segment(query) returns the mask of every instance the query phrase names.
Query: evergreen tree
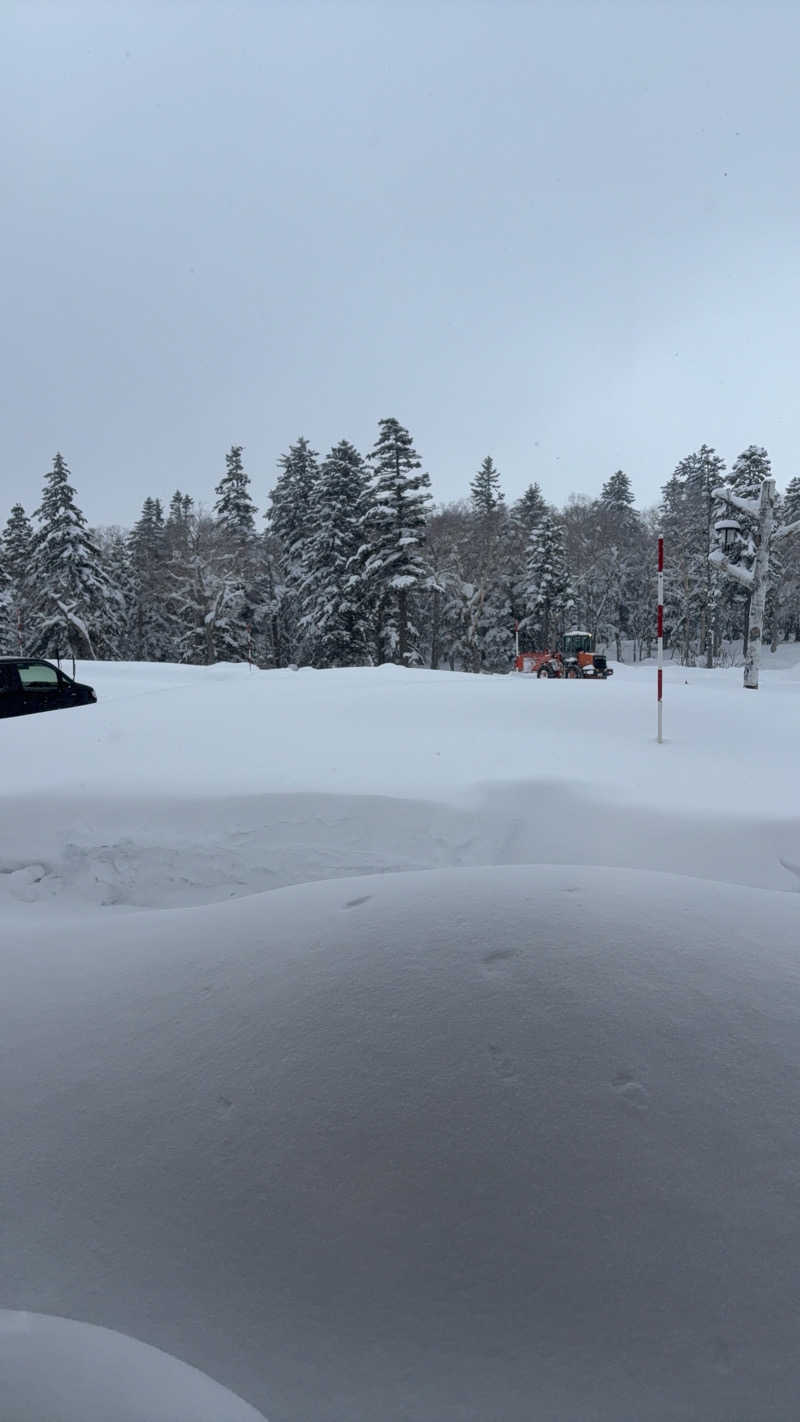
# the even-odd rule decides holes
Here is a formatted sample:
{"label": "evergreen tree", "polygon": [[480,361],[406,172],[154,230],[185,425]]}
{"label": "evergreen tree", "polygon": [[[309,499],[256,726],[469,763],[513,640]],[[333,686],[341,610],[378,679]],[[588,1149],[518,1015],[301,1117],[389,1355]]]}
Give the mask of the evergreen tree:
{"label": "evergreen tree", "polygon": [[277,575],[273,578],[272,619],[277,618],[277,643],[285,660],[305,660],[304,629],[308,628],[300,588],[307,573],[307,560],[304,553],[304,545],[309,535],[311,506],[318,477],[318,456],[305,437],[300,437],[279,460],[280,474],[269,496],[270,506],[267,515],[268,531],[274,540],[279,556]]}
{"label": "evergreen tree", "polygon": [[4,565],[2,555],[2,547],[0,544],[0,655],[12,653],[13,604],[11,580]]}
{"label": "evergreen tree", "polygon": [[783,521],[788,524],[796,522],[800,517],[800,476],[794,476],[787,485],[783,502]]}
{"label": "evergreen tree", "polygon": [[548,510],[548,506],[543,496],[539,484],[535,482],[530,484],[521,497],[512,507],[512,516],[524,531],[526,541],[533,529]]}
{"label": "evergreen tree", "polygon": [[303,576],[299,587],[304,608],[303,630],[314,666],[325,667],[363,664],[368,658],[365,596],[358,556],[362,541],[361,521],[364,515],[367,479],[363,461],[357,450],[345,439],[333,447],[322,464],[309,511],[307,536],[303,545]]}
{"label": "evergreen tree", "polygon": [[665,611],[666,627],[673,646],[680,646],[682,663],[693,664],[696,652],[704,653],[707,667],[713,666],[714,649],[720,635],[719,616],[721,589],[719,575],[709,561],[708,555],[715,541],[715,523],[719,513],[712,492],[724,482],[724,461],[706,444],[680,461],[663,491],[662,504],[662,530],[669,553],[665,578]]}
{"label": "evergreen tree", "polygon": [[159,499],[149,497],[144,500],[140,517],[129,535],[128,546],[131,567],[133,606],[131,620],[132,654],[135,660],[150,661],[177,660],[179,631],[170,617],[168,600],[166,523]]}
{"label": "evergreen tree", "polygon": [[0,541],[0,557],[5,575],[5,613],[6,629],[4,635],[4,642],[7,652],[19,652],[27,647],[29,629],[28,624],[28,610],[31,582],[31,563],[34,541],[33,529],[22,505],[17,503],[13,506]]}
{"label": "evergreen tree", "polygon": [[49,656],[68,655],[88,659],[103,656],[113,658],[117,653],[120,625],[124,610],[123,599],[105,569],[99,547],[87,528],[86,519],[75,503],[75,491],[70,482],[70,472],[59,452],[45,478],[41,505],[35,514],[39,520],[31,562],[30,588],[31,648],[35,655]]}
{"label": "evergreen tree", "polygon": [[486,456],[470,485],[472,510],[481,519],[488,519],[497,514],[504,504],[504,497],[500,484],[500,475],[493,462],[491,456]]}
{"label": "evergreen tree", "polygon": [[281,472],[269,496],[270,506],[267,517],[270,530],[279,539],[289,570],[298,561],[308,530],[308,519],[312,498],[318,475],[318,456],[305,437],[300,437],[278,461]]}
{"label": "evergreen tree", "polygon": [[182,494],[180,490],[176,490],[171,499],[165,527],[165,544],[170,556],[186,556],[191,545],[195,517],[194,502],[191,496]]}
{"label": "evergreen tree", "polygon": [[419,473],[421,463],[408,431],[393,418],[379,421],[379,435],[371,456],[373,476],[365,522],[367,552],[364,569],[367,586],[373,591],[377,613],[375,629],[377,659],[379,663],[389,658],[409,665],[419,659],[418,632],[412,620],[414,596],[425,581],[424,543],[427,511],[430,501],[430,480],[427,473]]}
{"label": "evergreen tree", "polygon": [[251,655],[254,623],[257,636],[263,619],[259,612],[264,600],[263,576],[255,530],[256,509],[249,493],[250,480],[243,467],[242,446],[232,446],[226,458],[226,474],[215,489],[218,496],[215,507],[222,551],[227,550],[229,556],[227,572],[229,590],[234,586],[238,589],[236,596],[230,595],[229,607],[238,606],[238,612],[229,611],[221,653],[230,661]]}
{"label": "evergreen tree", "polygon": [[244,471],[242,457],[243,447],[233,445],[226,457],[226,473],[216,487],[217,500],[215,506],[218,520],[233,545],[246,546],[254,536],[256,508],[249,494],[250,478]]}
{"label": "evergreen tree", "polygon": [[632,509],[634,502],[634,497],[629,477],[621,470],[617,470],[603,485],[601,493],[601,502],[606,508],[622,512]]}
{"label": "evergreen tree", "polygon": [[526,574],[525,596],[527,608],[526,630],[535,637],[537,648],[549,649],[552,641],[564,632],[565,615],[574,605],[574,596],[567,562],[563,527],[549,511],[530,534]]}
{"label": "evergreen tree", "polygon": [[470,528],[456,553],[460,576],[454,590],[456,594],[454,606],[460,631],[458,651],[463,665],[472,671],[505,669],[511,659],[513,618],[507,581],[503,576],[503,556],[509,520],[500,483],[500,475],[488,455],[471,483]]}

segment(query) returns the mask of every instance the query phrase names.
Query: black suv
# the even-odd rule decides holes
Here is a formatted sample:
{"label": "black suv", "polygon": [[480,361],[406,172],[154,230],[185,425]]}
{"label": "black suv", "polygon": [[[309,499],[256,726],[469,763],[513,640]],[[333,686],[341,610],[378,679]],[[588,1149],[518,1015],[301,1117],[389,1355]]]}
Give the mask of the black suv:
{"label": "black suv", "polygon": [[0,657],[0,718],[89,704],[98,701],[93,688],[75,681],[51,663],[36,658]]}

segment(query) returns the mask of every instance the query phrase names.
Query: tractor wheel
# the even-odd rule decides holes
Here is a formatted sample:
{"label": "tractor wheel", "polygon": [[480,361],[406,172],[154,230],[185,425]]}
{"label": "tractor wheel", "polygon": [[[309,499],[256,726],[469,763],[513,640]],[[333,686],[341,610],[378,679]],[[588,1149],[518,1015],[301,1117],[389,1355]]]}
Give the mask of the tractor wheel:
{"label": "tractor wheel", "polygon": [[540,679],[544,678],[545,679],[549,678],[550,674],[548,670],[545,666],[539,668],[537,674],[537,678]]}
{"label": "tractor wheel", "polygon": [[574,666],[567,667],[566,676],[569,679],[581,679],[582,674],[578,668]]}

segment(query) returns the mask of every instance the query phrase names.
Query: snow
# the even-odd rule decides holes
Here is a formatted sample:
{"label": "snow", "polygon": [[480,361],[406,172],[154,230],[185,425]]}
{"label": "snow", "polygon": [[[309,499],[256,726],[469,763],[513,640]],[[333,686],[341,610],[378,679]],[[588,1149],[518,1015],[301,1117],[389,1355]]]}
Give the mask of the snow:
{"label": "snow", "polygon": [[665,746],[656,746],[653,670],[616,666],[613,681],[592,685],[397,669],[262,673],[240,667],[78,666],[101,696],[97,707],[5,722],[0,859],[0,1117],[3,1122],[0,1371],[3,1422],[130,1419],[106,1388],[141,1377],[148,1417],[245,1419],[248,1405],[274,1422],[448,1422],[501,1417],[507,1422],[791,1422],[800,1390],[796,1262],[800,1240],[800,895],[800,811],[796,742],[800,668],[785,648],[754,696],[741,691],[740,673],[667,668]]}
{"label": "snow", "polygon": [[652,869],[777,889],[797,887],[782,861],[800,862],[800,767],[796,752],[800,664],[764,674],[762,690],[747,698],[738,671],[709,672],[668,665],[665,674],[665,746],[655,746],[655,672],[618,665],[611,680],[593,685],[400,669],[260,672],[239,665],[214,668],[80,664],[76,676],[97,686],[99,705],[55,717],[30,717],[4,723],[4,813],[0,821],[0,904],[49,907],[60,915],[98,904],[127,908],[196,904],[314,879],[382,871],[529,862],[569,862]]}
{"label": "snow", "polygon": [[260,1422],[264,1422],[263,1416],[196,1370],[152,1348],[110,1330],[68,1320],[0,1309],[0,1376],[3,1384],[2,1415],[5,1422],[120,1422]]}

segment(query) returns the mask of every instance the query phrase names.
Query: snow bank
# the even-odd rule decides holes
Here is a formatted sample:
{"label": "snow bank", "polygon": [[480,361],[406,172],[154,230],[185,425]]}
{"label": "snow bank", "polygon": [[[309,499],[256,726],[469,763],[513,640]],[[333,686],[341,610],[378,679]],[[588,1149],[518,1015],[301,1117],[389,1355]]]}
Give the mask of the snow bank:
{"label": "snow bank", "polygon": [[111,1331],[68,1320],[0,1309],[0,1376],[3,1422],[265,1422],[260,1414],[201,1373],[155,1349]]}
{"label": "snow bank", "polygon": [[800,1394],[796,1263],[800,1246],[800,900],[796,896],[623,871],[523,867],[374,877],[296,887],[194,910],[86,917],[79,936],[52,919],[21,917],[3,943],[0,1018],[2,1118],[7,1128],[0,1184],[4,1304],[88,1321],[146,1341],[208,1374],[278,1422],[447,1422],[500,1417],[506,1422],[733,1422],[790,1422]]}

